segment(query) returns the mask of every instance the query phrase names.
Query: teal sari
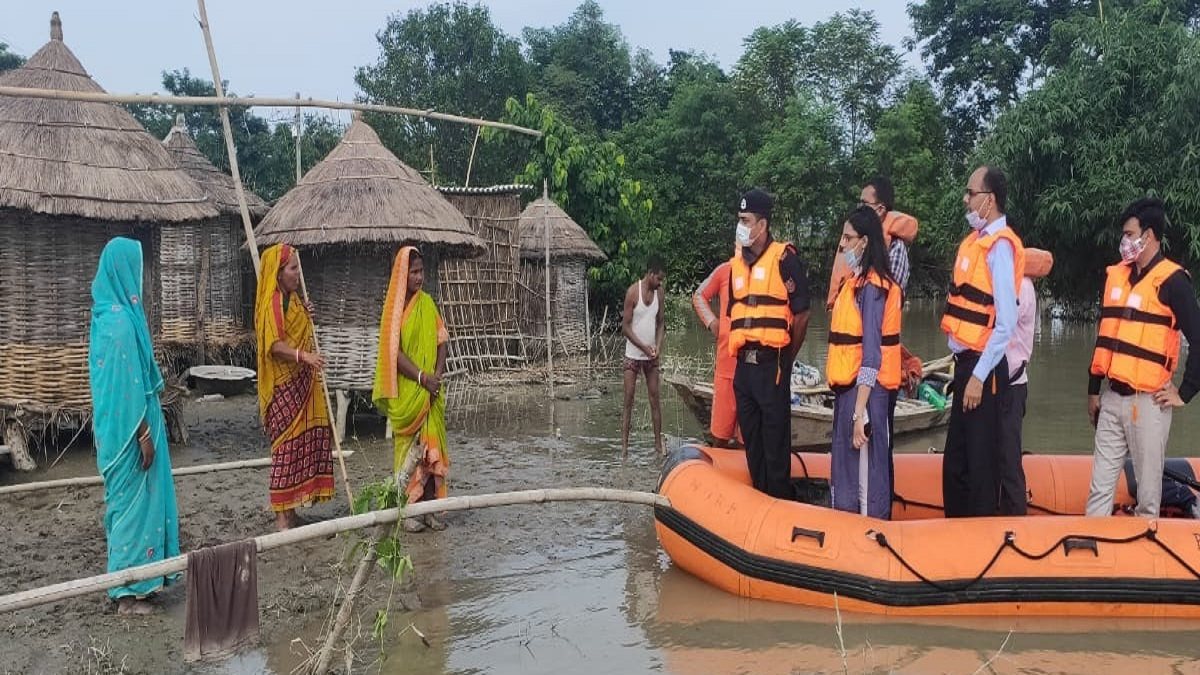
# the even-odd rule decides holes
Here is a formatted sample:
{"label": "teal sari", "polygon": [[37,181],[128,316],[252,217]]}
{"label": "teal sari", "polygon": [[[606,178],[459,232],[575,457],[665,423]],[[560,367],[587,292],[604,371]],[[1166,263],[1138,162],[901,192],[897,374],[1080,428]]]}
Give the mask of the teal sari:
{"label": "teal sari", "polygon": [[[94,415],[92,425],[98,466],[105,488],[108,573],[179,556],[178,519],[165,422],[158,395],[165,385],[154,356],[150,334],[142,305],[142,282],[143,266],[141,244],[131,239],[115,238],[104,248],[92,287],[93,303],[89,350],[90,381]],[[175,575],[159,577],[108,590],[113,600],[129,596],[144,598],[179,577]],[[147,422],[155,448],[153,464],[144,471],[137,431],[143,419]]]}

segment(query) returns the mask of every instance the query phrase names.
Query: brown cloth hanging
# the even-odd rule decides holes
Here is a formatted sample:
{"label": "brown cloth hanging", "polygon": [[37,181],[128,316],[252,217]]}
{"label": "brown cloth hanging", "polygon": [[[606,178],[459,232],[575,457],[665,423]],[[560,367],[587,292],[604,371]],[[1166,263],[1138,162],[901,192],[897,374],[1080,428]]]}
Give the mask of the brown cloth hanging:
{"label": "brown cloth hanging", "polygon": [[256,546],[253,538],[242,541],[203,549],[188,553],[186,615],[184,643],[185,661],[213,660],[225,658],[258,641],[259,625],[256,562]]}

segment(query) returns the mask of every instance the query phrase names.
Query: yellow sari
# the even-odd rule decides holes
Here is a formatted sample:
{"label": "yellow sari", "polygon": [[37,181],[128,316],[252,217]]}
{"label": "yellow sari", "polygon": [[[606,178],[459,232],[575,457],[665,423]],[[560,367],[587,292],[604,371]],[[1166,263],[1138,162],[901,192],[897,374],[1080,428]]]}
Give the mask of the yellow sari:
{"label": "yellow sari", "polygon": [[309,366],[296,363],[294,358],[280,358],[271,354],[271,346],[282,340],[293,350],[312,351],[314,339],[313,321],[295,292],[286,297],[278,285],[278,273],[297,250],[287,245],[276,245],[263,252],[255,312],[258,359],[258,392],[260,412],[265,430],[271,441],[270,503],[273,511],[281,512],[331,499],[335,491],[332,456],[332,432],[325,400],[319,390],[317,372]]}
{"label": "yellow sari", "polygon": [[408,504],[420,501],[425,494],[427,482],[433,480],[436,499],[447,495],[446,479],[450,464],[446,448],[445,411],[444,393],[434,398],[416,381],[403,376],[398,371],[398,355],[401,351],[423,372],[432,372],[436,369],[438,348],[448,340],[448,334],[432,298],[421,290],[406,302],[410,255],[414,247],[403,247],[395,260],[381,319],[380,342],[372,399],[376,406],[391,421],[395,441],[393,473],[399,473],[412,449],[423,450],[424,454],[417,463],[404,490],[408,496]]}

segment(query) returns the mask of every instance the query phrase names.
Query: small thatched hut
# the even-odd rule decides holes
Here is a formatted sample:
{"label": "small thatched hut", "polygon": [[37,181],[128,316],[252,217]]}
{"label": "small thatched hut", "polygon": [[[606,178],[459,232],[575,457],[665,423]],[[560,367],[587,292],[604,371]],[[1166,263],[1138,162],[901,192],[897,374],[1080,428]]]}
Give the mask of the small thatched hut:
{"label": "small thatched hut", "polygon": [[[245,284],[254,280],[250,257],[242,248],[245,237],[234,180],[207,160],[188,134],[181,113],[163,144],[182,170],[196,182],[221,213],[219,220],[203,224],[192,223],[164,230],[161,235],[162,303],[161,339],[164,344],[191,352],[193,347],[200,362],[244,356],[244,352],[253,345],[252,318],[246,305],[252,294],[246,293]],[[251,222],[259,222],[270,208],[256,193],[244,190]]]}
{"label": "small thatched hut", "polygon": [[468,369],[474,371],[521,365],[526,361],[520,325],[517,286],[520,267],[519,229],[521,194],[533,188],[520,184],[475,188],[441,186],[437,188],[465,216],[473,231],[484,243],[487,252],[475,259],[443,260],[439,270],[439,306],[452,336],[448,360],[448,370]]}
{"label": "small thatched hut", "polygon": [[588,268],[591,264],[606,260],[606,256],[579,225],[551,200],[541,197],[527,206],[520,216],[520,244],[522,260],[521,285],[521,328],[527,337],[540,338],[526,341],[526,350],[531,355],[544,356],[546,331],[545,291],[546,222],[550,228],[550,250],[551,266],[550,289],[554,347],[568,354],[585,353],[589,348]]}
{"label": "small thatched hut", "polygon": [[[26,447],[27,433],[64,423],[82,423],[90,412],[87,357],[91,302],[90,287],[102,247],[115,235],[139,238],[145,250],[145,305],[152,328],[158,328],[160,316],[160,271],[157,263],[161,228],[215,218],[219,214],[197,184],[178,168],[166,150],[124,109],[112,104],[0,96],[0,318],[0,421],[8,446]],[[63,42],[61,23],[56,12],[51,20],[51,38],[24,66],[0,75],[0,84],[7,86],[92,92],[103,92]]]}
{"label": "small thatched hut", "polygon": [[[273,207],[255,231],[261,247],[285,242],[301,249],[303,269],[311,297],[317,308],[318,340],[327,361],[328,386],[339,391],[371,391],[378,344],[379,321],[394,256],[402,245],[416,245],[422,250],[425,267],[425,289],[436,297],[438,260],[477,256],[486,250],[463,216],[417,172],[399,160],[383,146],[374,130],[356,115],[340,144]],[[338,414],[344,416],[344,402]]]}

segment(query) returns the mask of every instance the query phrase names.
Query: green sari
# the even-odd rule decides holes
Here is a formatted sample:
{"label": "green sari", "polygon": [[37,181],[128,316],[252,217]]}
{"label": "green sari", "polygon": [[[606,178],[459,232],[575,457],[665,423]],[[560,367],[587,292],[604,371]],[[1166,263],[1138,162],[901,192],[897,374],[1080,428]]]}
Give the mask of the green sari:
{"label": "green sari", "polygon": [[422,372],[435,372],[437,362],[438,348],[448,337],[434,301],[427,293],[419,290],[399,313],[399,299],[404,297],[403,283],[397,284],[395,279],[407,279],[407,255],[403,251],[397,261],[381,321],[380,342],[372,399],[377,408],[387,416],[393,427],[395,443],[393,473],[398,473],[412,451],[422,452],[407,484],[401,488],[408,494],[409,504],[419,501],[424,497],[428,481],[433,480],[436,499],[447,495],[446,478],[450,463],[446,448],[445,405],[444,392],[434,397],[416,381],[400,374],[396,365],[398,352],[403,352]]}

